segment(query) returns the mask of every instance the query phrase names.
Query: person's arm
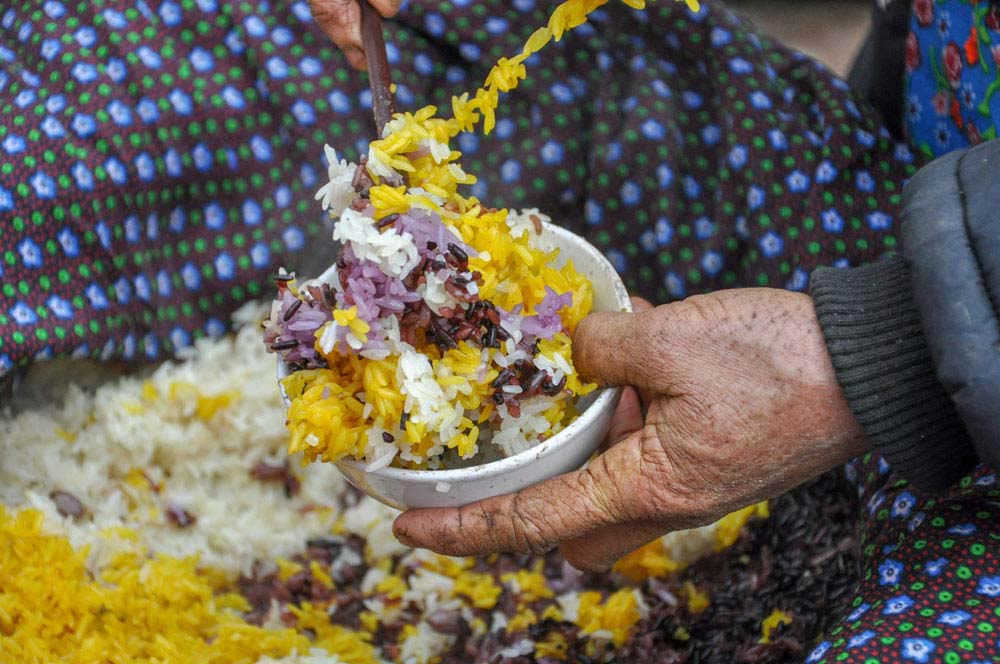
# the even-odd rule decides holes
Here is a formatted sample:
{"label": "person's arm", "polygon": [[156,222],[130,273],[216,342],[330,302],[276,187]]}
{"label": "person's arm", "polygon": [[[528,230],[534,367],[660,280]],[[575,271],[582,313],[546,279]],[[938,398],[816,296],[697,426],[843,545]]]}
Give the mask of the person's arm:
{"label": "person's arm", "polygon": [[901,254],[872,265],[849,270],[818,269],[811,278],[817,312],[838,378],[850,407],[875,446],[898,474],[923,489],[934,491],[950,486],[980,461],[1000,468],[1000,195],[996,173],[1000,163],[1000,139],[970,150],[952,153],[923,168],[905,188]]}

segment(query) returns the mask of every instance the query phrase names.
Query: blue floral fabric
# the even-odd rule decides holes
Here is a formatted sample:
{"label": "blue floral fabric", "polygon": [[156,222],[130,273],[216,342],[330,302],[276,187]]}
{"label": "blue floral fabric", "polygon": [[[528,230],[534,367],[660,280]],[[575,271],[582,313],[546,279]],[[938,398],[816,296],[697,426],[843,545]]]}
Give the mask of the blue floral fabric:
{"label": "blue floral fabric", "polygon": [[849,478],[857,483],[862,510],[862,577],[849,613],[826,636],[807,658],[807,664],[861,663],[866,664],[961,662],[980,664],[997,661],[1000,650],[1000,511],[1000,486],[996,471],[981,467],[944,495],[927,496],[892,474],[890,466],[877,454],[853,461],[847,468]]}
{"label": "blue floral fabric", "polygon": [[906,124],[911,143],[925,155],[934,156],[996,138],[1000,117],[1000,4],[994,0],[913,0],[911,16],[911,29],[906,44],[907,97],[904,108]]}
{"label": "blue floral fabric", "polygon": [[[983,466],[943,496],[924,495],[893,474],[889,464],[878,455],[869,455],[848,465],[848,476],[857,483],[861,501],[862,579],[850,612],[809,655],[807,664],[929,662],[985,664],[1000,661],[1000,513],[1000,486],[996,472]],[[908,139],[917,154],[930,158],[996,138],[1000,115],[1000,4],[994,0],[913,0],[910,9],[910,31],[906,40],[905,121]],[[885,10],[893,0],[880,3]]]}
{"label": "blue floral fabric", "polygon": [[[356,160],[374,134],[368,85],[313,23],[306,1],[125,0],[25,0],[0,5],[0,218],[0,374],[34,358],[69,355],[133,361],[165,358],[199,338],[225,333],[229,313],[246,300],[267,296],[279,265],[307,273],[321,265],[330,232],[313,197],[325,174],[323,143]],[[503,101],[492,136],[464,135],[457,140],[464,166],[481,179],[471,191],[493,206],[536,207],[588,238],[611,259],[633,291],[659,303],[718,288],[751,285],[804,289],[816,264],[850,265],[875,259],[895,247],[895,216],[903,183],[921,160],[892,140],[876,116],[824,67],[751,32],[748,25],[722,7],[707,1],[697,13],[676,2],[656,2],[639,12],[615,0],[584,25],[530,60],[530,77]],[[517,51],[553,8],[542,0],[457,0],[450,2],[410,2],[386,30],[399,107],[413,109],[428,103],[448,107],[452,95],[478,86],[497,57]]]}
{"label": "blue floral fabric", "polygon": [[[323,143],[356,160],[374,133],[367,82],[320,33],[304,0],[283,2],[196,0],[24,0],[0,5],[0,373],[38,358],[72,355],[132,361],[163,359],[201,337],[225,334],[229,314],[245,301],[270,295],[269,275],[278,269],[321,265],[330,230],[312,196],[324,180]],[[908,61],[907,118],[911,145],[894,142],[874,112],[825,68],[754,33],[738,16],[708,0],[698,12],[661,0],[641,12],[612,1],[583,26],[530,61],[529,79],[502,103],[493,136],[460,136],[463,164],[481,179],[472,192],[496,206],[536,207],[588,238],[610,257],[633,291],[659,303],[725,287],[768,286],[804,290],[816,265],[850,266],[876,259],[894,249],[903,184],[933,155],[997,136],[999,47],[997,2],[915,0]],[[891,476],[883,461],[874,456],[856,468],[866,506],[864,579],[852,612],[814,651],[808,662],[989,661],[1000,649],[996,632],[1000,591],[996,477],[983,470],[945,498],[924,497]],[[540,0],[410,1],[386,32],[400,108],[448,104],[451,95],[477,86],[498,56],[516,52],[553,6]]]}

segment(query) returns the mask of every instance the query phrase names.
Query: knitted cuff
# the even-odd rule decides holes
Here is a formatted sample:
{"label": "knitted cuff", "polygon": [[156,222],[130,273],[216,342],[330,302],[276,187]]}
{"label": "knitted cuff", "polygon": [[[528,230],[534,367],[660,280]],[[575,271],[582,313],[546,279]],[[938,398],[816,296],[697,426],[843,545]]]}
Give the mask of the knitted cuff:
{"label": "knitted cuff", "polygon": [[896,472],[919,488],[928,491],[940,491],[950,486],[975,466],[976,458],[972,443],[949,397],[938,380],[913,299],[908,268],[901,257],[895,256],[877,263],[853,269],[818,268],[811,277],[811,291],[819,320],[839,383],[854,414],[876,448],[888,461]]}

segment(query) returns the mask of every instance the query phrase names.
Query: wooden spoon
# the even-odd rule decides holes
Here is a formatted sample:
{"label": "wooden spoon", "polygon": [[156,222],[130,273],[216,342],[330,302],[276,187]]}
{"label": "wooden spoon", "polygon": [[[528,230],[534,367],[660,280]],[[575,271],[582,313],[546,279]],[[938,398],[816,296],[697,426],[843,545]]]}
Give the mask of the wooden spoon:
{"label": "wooden spoon", "polygon": [[359,0],[361,11],[361,25],[362,41],[366,57],[375,122],[378,134],[378,139],[382,137],[384,128],[395,112],[394,99],[391,89],[391,78],[382,25],[382,17],[367,0]]}

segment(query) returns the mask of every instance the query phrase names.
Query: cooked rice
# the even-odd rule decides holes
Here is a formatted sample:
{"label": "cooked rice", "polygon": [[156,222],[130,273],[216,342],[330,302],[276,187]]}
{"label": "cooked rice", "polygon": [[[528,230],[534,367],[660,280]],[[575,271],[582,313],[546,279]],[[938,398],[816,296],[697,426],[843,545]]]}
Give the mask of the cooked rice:
{"label": "cooked rice", "polygon": [[[329,511],[298,512],[308,505],[324,505],[340,490],[344,480],[335,469],[320,465],[301,468],[295,459],[290,466],[302,488],[290,501],[281,482],[260,482],[249,473],[261,461],[280,468],[287,460],[283,405],[274,388],[274,365],[263,360],[256,329],[247,325],[234,340],[199,342],[196,361],[163,364],[148,380],[125,379],[91,394],[71,388],[63,406],[41,408],[0,423],[0,440],[4,441],[4,463],[0,465],[0,502],[10,506],[31,505],[43,512],[47,531],[68,536],[74,548],[90,547],[88,567],[92,572],[104,567],[117,554],[145,548],[176,557],[199,555],[202,564],[234,574],[249,572],[255,559],[271,560],[296,553],[306,537],[328,531],[334,517]],[[93,519],[78,521],[60,516],[48,495],[52,490],[66,491],[78,498]],[[171,507],[184,509],[196,517],[195,524],[178,531],[165,517]],[[102,530],[120,526],[137,530],[139,540],[101,537]],[[295,529],[277,527],[294,523]]]}
{"label": "cooked rice", "polygon": [[[472,213],[481,234],[487,231],[485,218],[492,216],[489,250],[474,238],[466,242],[445,229],[435,212],[418,218],[435,233],[437,249],[459,245],[469,256],[467,273],[478,276],[465,287],[469,300],[457,301],[451,275],[431,269],[421,275],[415,302],[395,299],[389,293],[400,279],[412,280],[414,267],[443,259],[440,251],[417,250],[410,232],[398,233],[392,224],[380,233],[374,219],[350,208],[341,215],[334,237],[347,244],[346,261],[360,261],[341,282],[335,296],[339,305],[326,315],[319,313],[328,296],[323,284],[280,281],[282,291],[266,324],[265,337],[271,348],[280,348],[286,360],[306,363],[283,383],[292,401],[288,415],[292,452],[303,452],[308,460],[336,461],[351,454],[373,471],[393,463],[413,468],[438,467],[450,451],[462,459],[477,457],[483,443],[491,443],[506,456],[528,448],[559,431],[575,414],[571,399],[589,393],[595,386],[581,384],[572,366],[569,333],[589,310],[593,295],[590,285],[570,264],[554,265],[557,253],[542,245],[536,232],[513,235],[511,231],[545,217],[533,210],[520,215]],[[445,345],[434,341],[409,319],[424,315],[423,327],[446,325],[476,324],[472,337]],[[492,328],[502,326],[505,338],[493,348],[478,339]],[[413,330],[413,344],[403,338],[401,328]],[[512,370],[528,362],[533,373]],[[494,325],[487,319],[490,312],[502,321]],[[517,384],[537,377],[533,387]]]}
{"label": "cooked rice", "polygon": [[[525,60],[582,22],[608,0],[567,0],[555,8],[547,25],[534,33],[516,56],[499,59],[478,91],[452,98],[452,119],[438,118],[435,106],[393,116],[359,167],[342,161],[328,145],[329,180],[315,196],[337,221],[333,236],[343,247],[331,284],[278,281],[279,297],[265,326],[265,344],[298,370],[283,382],[291,402],[288,415],[292,452],[302,452],[308,460],[335,462],[350,455],[375,470],[391,464],[420,469],[441,467],[450,451],[465,460],[477,458],[482,442],[490,442],[506,456],[522,451],[557,433],[577,415],[571,403],[597,387],[581,383],[572,364],[569,337],[582,317],[589,313],[593,296],[591,284],[569,264],[557,264],[558,251],[545,252],[538,240],[541,215],[533,211],[518,218],[458,192],[477,180],[457,163],[461,155],[449,143],[461,132],[492,132],[500,93],[512,91],[526,75]],[[643,9],[645,0],[625,0],[632,7]],[[517,363],[513,355],[527,352],[528,358]],[[526,215],[537,231],[527,230]],[[695,11],[697,0],[686,0]]]}
{"label": "cooked rice", "polygon": [[[232,339],[200,342],[187,362],[163,365],[148,379],[122,378],[90,394],[73,388],[64,404],[45,406],[0,419],[0,444],[5,461],[0,468],[0,494],[5,510],[0,517],[0,651],[8,661],[92,661],[146,662],[155,656],[166,662],[262,662],[288,664],[366,663],[376,661],[427,662],[447,651],[456,637],[435,630],[441,616],[458,613],[476,635],[494,628],[515,634],[548,618],[572,620],[598,649],[601,642],[621,643],[643,612],[641,597],[628,586],[614,593],[561,590],[535,566],[510,573],[490,574],[470,559],[451,559],[405,548],[391,534],[394,511],[367,497],[358,498],[329,464],[302,465],[292,456],[290,468],[302,483],[299,493],[288,496],[282,483],[251,478],[251,470],[263,458],[280,468],[287,434],[280,425],[283,408],[273,376],[273,360],[261,350],[257,330],[248,325]],[[258,626],[248,622],[250,608],[235,582],[240,574],[261,576],[270,570],[286,579],[301,573],[340,592],[355,589],[364,599],[367,611],[356,630],[338,625],[334,599],[312,605],[277,603]],[[672,573],[706,553],[730,544],[756,508],[749,508],[710,527],[669,535],[627,558],[615,569],[633,581]],[[363,538],[364,548],[343,547],[329,565],[317,569],[296,561],[310,538],[352,535]],[[507,649],[542,654],[563,648],[555,631],[533,639],[526,634]],[[86,511],[77,518],[59,516],[52,492],[71,492]],[[196,520],[182,529],[166,515],[171,506],[183,508]],[[413,624],[391,637],[378,630],[400,619]],[[503,596],[517,607],[510,621],[497,609]]]}
{"label": "cooked rice", "polygon": [[[340,664],[392,661],[422,664],[443,656],[460,638],[452,628],[461,624],[474,638],[498,630],[510,637],[498,655],[566,658],[567,638],[551,625],[570,624],[582,635],[589,658],[607,659],[606,643],[620,647],[648,610],[640,592],[627,586],[613,592],[569,589],[573,585],[545,574],[540,559],[529,569],[496,573],[474,559],[450,559],[404,548],[391,535],[392,509],[351,492],[331,465],[301,465],[302,458],[362,450],[374,467],[397,454],[376,440],[329,427],[344,412],[323,414],[324,441],[315,430],[294,432],[292,447],[306,453],[288,456],[282,403],[272,377],[273,363],[260,350],[257,330],[248,325],[232,339],[200,341],[184,362],[163,364],[149,379],[123,378],[92,393],[71,387],[64,404],[43,406],[0,419],[0,653],[5,661]],[[400,120],[408,131],[373,144],[369,164],[372,175],[392,179],[400,169],[422,185],[404,192],[379,184],[371,198],[380,219],[396,208],[431,210],[449,220],[449,228],[471,247],[490,247],[470,260],[487,272],[477,288],[511,312],[520,304],[537,315],[531,323],[547,329],[555,316],[568,332],[589,307],[585,298],[556,306],[557,294],[580,290],[571,271],[542,266],[530,279],[518,272],[521,291],[502,286],[518,265],[552,262],[526,243],[531,234],[524,218],[486,210],[469,198],[454,212],[442,208],[459,184],[471,182],[447,146],[452,129],[469,130],[481,119],[489,131],[498,95],[517,86],[526,56],[581,22],[601,1],[568,0],[557,8],[547,28],[534,33],[520,56],[500,62],[474,99],[456,99],[454,120],[442,123],[426,110]],[[295,396],[306,393],[306,382],[321,383],[322,401],[337,389],[350,389],[341,405],[354,416],[398,417],[406,400],[415,417],[395,431],[410,440],[401,456],[418,465],[450,446],[472,454],[476,442],[464,413],[441,411],[441,396],[472,410],[484,395],[460,386],[489,384],[481,351],[468,346],[448,357],[434,357],[434,381],[425,381],[428,357],[371,346],[363,359],[348,353],[340,366],[297,373],[287,386]],[[663,538],[624,559],[615,570],[632,581],[669,574],[709,551],[730,545],[749,517],[767,514],[763,504],[731,515],[716,525]],[[494,439],[509,455],[566,418],[563,403],[525,400],[519,414],[508,411]],[[343,308],[330,316],[341,332],[318,347],[328,360],[338,342],[359,351],[376,324],[390,342],[401,340],[391,317],[370,322]],[[560,331],[542,339],[536,361],[577,395],[584,391],[569,364],[569,338]],[[355,231],[376,250],[372,255],[388,273],[403,272],[414,256],[403,241],[345,226],[348,243]],[[332,210],[346,205],[349,167],[330,155],[330,182],[318,196]],[[440,309],[450,305],[446,288],[431,282],[422,294]],[[502,344],[499,367],[523,360],[515,344]],[[359,600],[364,608],[348,626],[340,623],[340,610]],[[339,373],[366,366],[361,384],[348,384]],[[692,587],[687,599],[694,612],[710,601]],[[295,359],[308,363],[316,351],[311,341]],[[312,338],[314,319],[290,332]],[[411,163],[404,155],[418,147],[429,156]],[[432,423],[440,437],[427,443],[424,434]],[[501,600],[515,607],[509,614],[499,609]],[[356,395],[379,395],[362,405]],[[638,8],[642,0],[622,0]]]}

